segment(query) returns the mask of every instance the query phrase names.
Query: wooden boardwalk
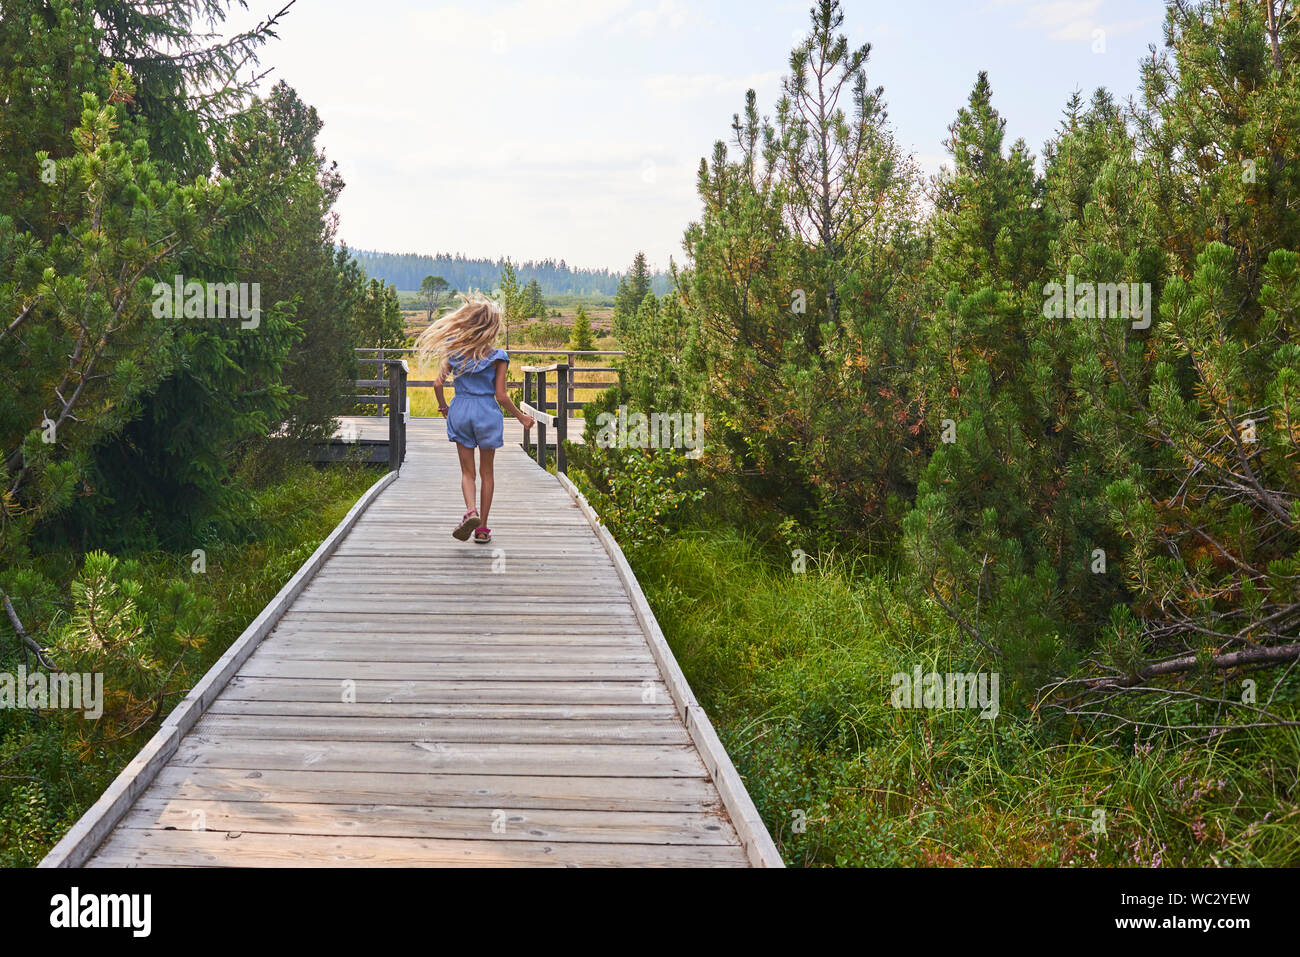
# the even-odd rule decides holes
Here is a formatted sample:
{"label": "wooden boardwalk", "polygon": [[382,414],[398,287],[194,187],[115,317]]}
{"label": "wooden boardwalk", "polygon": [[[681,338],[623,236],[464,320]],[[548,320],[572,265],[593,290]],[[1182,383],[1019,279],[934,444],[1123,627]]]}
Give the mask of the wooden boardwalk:
{"label": "wooden boardwalk", "polygon": [[506,866],[780,866],[780,860],[737,775],[679,671],[620,552],[580,499],[508,441],[497,457],[497,493],[490,517],[492,544],[457,543],[448,533],[462,513],[456,457],[439,420],[412,420],[401,475],[379,482],[282,594],[182,704],[141,754],[47,858],[42,866]]}

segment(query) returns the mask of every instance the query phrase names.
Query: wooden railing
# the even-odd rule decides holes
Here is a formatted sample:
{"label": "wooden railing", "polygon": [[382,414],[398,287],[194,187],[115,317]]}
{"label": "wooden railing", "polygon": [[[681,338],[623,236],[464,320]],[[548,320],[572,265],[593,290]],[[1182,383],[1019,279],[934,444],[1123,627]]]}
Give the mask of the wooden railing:
{"label": "wooden railing", "polygon": [[[522,348],[515,351],[521,354],[533,356],[564,356],[564,361],[570,370],[569,380],[566,387],[566,400],[570,410],[582,408],[586,403],[575,399],[575,389],[592,389],[601,390],[613,387],[619,384],[616,378],[611,381],[576,381],[576,373],[619,373],[619,369],[613,366],[601,367],[586,366],[580,367],[575,364],[578,357],[623,356],[623,351],[581,351]],[[390,357],[409,355],[416,351],[412,348],[375,348],[357,350],[359,363],[382,364]],[[433,388],[433,380],[411,380],[406,383],[409,389]],[[387,385],[384,381],[369,379],[359,379],[356,384],[360,387],[379,387]],[[373,404],[383,396],[360,395],[355,398],[359,404]],[[507,382],[507,389],[523,388],[524,383],[518,380]],[[382,401],[377,414],[384,414]]]}
{"label": "wooden railing", "polygon": [[[566,361],[544,366],[523,366],[523,381],[507,381],[507,389],[522,388],[521,408],[536,419],[537,441],[533,444],[530,430],[525,430],[524,446],[544,468],[546,463],[547,429],[554,428],[557,470],[563,474],[567,467],[564,444],[567,439],[568,418],[572,410],[581,408],[588,403],[575,400],[575,388],[602,389],[618,386],[618,381],[574,382],[575,372],[618,373],[617,367],[576,367],[573,361],[579,357],[624,355],[623,351],[587,351],[523,349],[522,354],[564,356]],[[410,380],[407,362],[398,357],[415,353],[413,348],[356,349],[359,364],[385,369],[385,378],[362,378],[355,381],[356,394],[344,398],[356,404],[376,407],[375,415],[383,416],[386,409],[389,420],[389,466],[395,470],[405,458],[407,420],[409,416],[409,389],[435,387],[433,380]],[[554,400],[550,398],[547,376],[553,373]],[[363,390],[381,390],[364,395]]]}
{"label": "wooden railing", "polygon": [[407,419],[409,415],[409,398],[407,393],[408,369],[406,360],[384,360],[388,372],[389,400],[388,404],[389,416],[389,471],[398,471],[405,458],[407,445]]}
{"label": "wooden railing", "polygon": [[[567,470],[565,447],[571,390],[569,364],[558,363],[547,366],[525,366],[522,370],[524,375],[523,398],[520,409],[534,418],[537,431],[536,449],[530,448],[530,429],[524,429],[524,447],[531,454],[535,455],[538,464],[545,469],[546,463],[546,428],[553,427],[556,432],[556,464],[558,473],[565,474]],[[547,373],[555,373],[556,399],[555,403],[547,403]],[[548,406],[557,409],[554,416],[545,411]]]}
{"label": "wooden railing", "polygon": [[386,371],[386,378],[360,379],[355,382],[358,391],[367,388],[383,388],[383,393],[370,395],[359,394],[346,397],[358,405],[377,405],[376,414],[382,416],[386,407],[389,421],[389,469],[397,471],[405,458],[407,422],[409,415],[408,377],[409,373],[407,362],[403,359],[387,358],[383,353],[397,350],[356,350],[360,352],[380,352],[376,358],[359,357],[358,362],[364,364],[376,364]]}

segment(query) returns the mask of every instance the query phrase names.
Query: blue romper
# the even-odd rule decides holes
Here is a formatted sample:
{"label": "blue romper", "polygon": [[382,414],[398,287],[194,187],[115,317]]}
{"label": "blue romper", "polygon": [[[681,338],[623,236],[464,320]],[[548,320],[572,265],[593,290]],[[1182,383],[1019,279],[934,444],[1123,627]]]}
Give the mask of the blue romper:
{"label": "blue romper", "polygon": [[482,360],[466,360],[454,355],[449,362],[453,373],[455,394],[450,404],[446,422],[448,440],[470,448],[478,447],[495,449],[503,446],[503,415],[495,398],[496,360],[510,361],[508,355],[503,349],[498,349]]}

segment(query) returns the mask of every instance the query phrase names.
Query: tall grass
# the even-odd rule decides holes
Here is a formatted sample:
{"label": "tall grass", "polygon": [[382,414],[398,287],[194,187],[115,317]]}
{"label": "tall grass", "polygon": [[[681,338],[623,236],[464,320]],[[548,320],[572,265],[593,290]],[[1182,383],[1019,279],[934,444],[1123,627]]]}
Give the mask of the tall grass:
{"label": "tall grass", "polygon": [[903,592],[893,571],[826,556],[800,575],[773,561],[742,534],[725,530],[686,533],[632,550],[631,561],[678,660],[734,760],[787,863],[794,865],[1138,866],[1293,865],[1300,863],[1300,730],[1238,731],[1207,744],[1162,736],[1145,739],[1099,737],[1082,726],[1033,712],[1032,690],[1002,674],[1000,714],[990,721],[969,710],[908,710],[891,706],[891,675],[921,668],[942,673],[978,670],[949,650],[964,647],[946,615]]}

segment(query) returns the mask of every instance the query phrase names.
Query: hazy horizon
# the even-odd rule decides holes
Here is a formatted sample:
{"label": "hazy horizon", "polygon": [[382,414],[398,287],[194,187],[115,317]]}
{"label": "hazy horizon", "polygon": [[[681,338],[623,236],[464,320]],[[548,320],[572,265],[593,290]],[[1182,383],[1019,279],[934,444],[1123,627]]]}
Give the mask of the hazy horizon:
{"label": "hazy horizon", "polygon": [[[639,249],[659,271],[674,257],[680,264],[682,231],[697,216],[696,169],[718,139],[729,139],[731,121],[752,86],[764,113],[772,113],[792,44],[807,33],[809,1],[523,0],[424,9],[406,0],[359,5],[319,0],[295,4],[261,58],[273,71],[262,86],[284,79],[318,110],[325,125],[319,141],[348,184],[338,204],[340,243],[383,252],[560,261],[577,268],[625,271]],[[936,173],[945,156],[941,141],[981,70],[989,71],[996,106],[1007,120],[1008,143],[1023,137],[1037,155],[1054,130],[1071,92],[1106,86],[1120,99],[1137,90],[1139,62],[1150,44],[1161,42],[1162,0],[987,0],[983,5],[947,0],[929,5],[927,23],[944,20],[944,30],[933,30],[890,2],[846,2],[844,31],[853,43],[873,42],[867,81],[884,87],[892,127],[926,173]],[[246,17],[260,20],[275,8],[254,3]],[[1105,30],[1105,53],[1094,52],[1096,30]]]}

